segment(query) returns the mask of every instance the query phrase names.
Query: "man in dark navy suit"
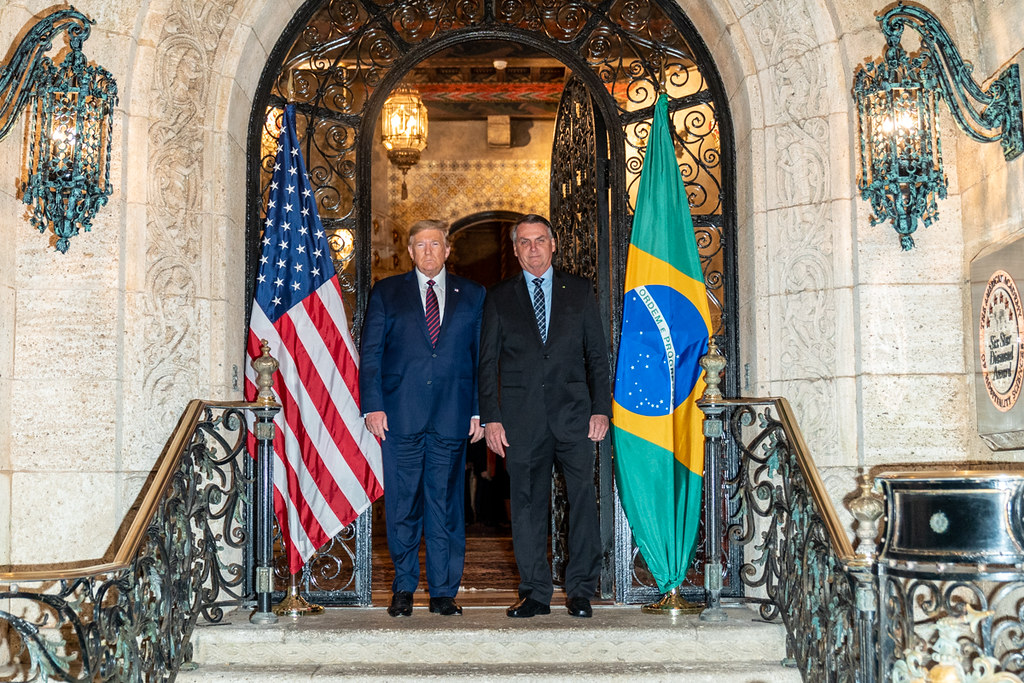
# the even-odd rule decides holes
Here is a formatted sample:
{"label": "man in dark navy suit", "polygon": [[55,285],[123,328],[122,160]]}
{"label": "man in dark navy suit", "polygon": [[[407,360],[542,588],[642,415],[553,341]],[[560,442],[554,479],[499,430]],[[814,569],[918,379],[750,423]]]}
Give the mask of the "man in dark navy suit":
{"label": "man in dark navy suit", "polygon": [[481,314],[485,291],[481,285],[446,272],[445,261],[450,252],[447,222],[429,220],[416,222],[409,230],[408,250],[416,267],[410,272],[381,280],[372,290],[364,324],[361,343],[360,400],[367,428],[382,442],[385,508],[388,546],[395,569],[392,600],[387,612],[392,616],[409,616],[412,612],[412,595],[419,583],[419,547],[422,536],[426,539],[426,571],[430,610],[447,616],[463,613],[455,600],[463,572],[465,553],[464,490],[466,437],[477,442],[483,435],[477,408],[476,375]]}
{"label": "man in dark navy suit", "polygon": [[601,441],[608,431],[611,402],[608,349],[591,281],[552,268],[556,242],[550,223],[540,215],[526,215],[512,229],[512,242],[523,272],[493,287],[486,296],[480,342],[479,385],[480,412],[489,449],[505,457],[510,480],[513,547],[520,575],[519,599],[506,613],[517,618],[549,613],[553,587],[547,552],[552,464],[559,461],[566,483],[569,512],[568,562],[565,577],[566,605],[571,616],[591,617],[590,598],[596,593],[600,570],[601,550],[594,482],[595,456],[593,443]]}

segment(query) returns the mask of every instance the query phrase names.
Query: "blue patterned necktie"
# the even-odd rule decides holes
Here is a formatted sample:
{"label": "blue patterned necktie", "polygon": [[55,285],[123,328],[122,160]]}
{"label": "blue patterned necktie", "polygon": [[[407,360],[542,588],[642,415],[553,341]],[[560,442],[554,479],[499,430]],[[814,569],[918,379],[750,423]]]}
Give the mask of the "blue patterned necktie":
{"label": "blue patterned necktie", "polygon": [[428,331],[432,346],[436,346],[439,334],[440,324],[438,299],[434,290],[435,280],[428,280],[427,285],[425,312]]}
{"label": "blue patterned necktie", "polygon": [[544,294],[542,288],[543,279],[538,277],[531,280],[535,286],[533,297],[533,304],[536,320],[542,343],[546,343],[547,333],[546,326],[545,303]]}

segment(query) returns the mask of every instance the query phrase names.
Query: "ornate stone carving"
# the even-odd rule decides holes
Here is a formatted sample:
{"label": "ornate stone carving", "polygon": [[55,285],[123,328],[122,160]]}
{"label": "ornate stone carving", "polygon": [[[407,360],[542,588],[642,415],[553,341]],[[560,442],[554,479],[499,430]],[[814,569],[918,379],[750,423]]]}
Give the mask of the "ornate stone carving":
{"label": "ornate stone carving", "polygon": [[[770,353],[782,359],[777,375],[797,382],[798,386],[788,386],[788,395],[796,398],[801,424],[810,444],[823,444],[831,453],[837,446],[839,416],[835,412],[835,383],[815,380],[836,377],[836,337],[832,231],[830,210],[832,134],[829,123],[829,90],[837,86],[826,75],[825,49],[818,44],[810,3],[795,3],[780,0],[758,3],[748,0],[749,20],[743,21],[759,45],[766,75],[763,79],[765,101],[767,174],[766,197],[770,251],[771,294],[782,295],[773,308],[782,315],[772,315]],[[815,456],[827,461],[829,456],[812,447]]]}
{"label": "ornate stone carving", "polygon": [[211,325],[208,308],[202,304],[209,294],[202,270],[205,252],[211,247],[204,235],[204,193],[209,192],[205,168],[207,135],[211,117],[210,92],[218,75],[213,65],[236,0],[175,0],[170,3],[156,47],[156,60],[152,81],[148,157],[147,221],[144,265],[145,283],[139,307],[127,309],[128,318],[137,317],[127,328],[142,330],[128,356],[136,358],[138,375],[128,380],[141,384],[142,395],[126,399],[138,403],[135,413],[154,426],[149,431],[149,443],[135,444],[158,454],[158,445],[170,430],[185,397],[198,395],[208,363],[205,357]]}

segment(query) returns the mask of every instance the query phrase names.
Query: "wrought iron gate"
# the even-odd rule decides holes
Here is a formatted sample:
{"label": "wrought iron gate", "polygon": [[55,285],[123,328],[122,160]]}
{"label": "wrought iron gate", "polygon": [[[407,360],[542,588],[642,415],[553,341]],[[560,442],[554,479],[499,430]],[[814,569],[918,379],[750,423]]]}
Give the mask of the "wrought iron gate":
{"label": "wrought iron gate", "polygon": [[[251,292],[258,264],[261,221],[269,185],[275,122],[284,103],[295,103],[301,143],[325,227],[329,231],[356,342],[371,284],[371,156],[375,125],[386,96],[419,61],[456,44],[485,40],[499,40],[527,46],[551,55],[574,72],[571,87],[587,94],[607,143],[593,167],[577,166],[578,174],[590,173],[599,186],[596,228],[585,231],[568,221],[559,245],[573,254],[569,269],[591,270],[608,323],[611,351],[617,347],[623,277],[636,187],[659,81],[665,79],[680,165],[689,192],[716,332],[729,358],[738,358],[732,134],[724,90],[705,45],[673,0],[397,0],[379,5],[373,0],[308,0],[293,18],[272,51],[257,89],[249,128],[247,187],[247,284]],[[365,515],[323,549],[304,571],[303,588],[322,604],[368,604],[370,599],[370,521]],[[605,538],[615,538],[606,558],[606,568],[614,565],[616,599],[633,602],[656,594],[652,582],[634,566],[635,548],[618,511],[612,531],[611,519],[603,520]],[[575,213],[581,197],[570,191],[552,210],[557,226],[564,221],[556,212]],[[602,453],[601,499],[613,500],[608,454]],[[738,387],[738,368],[732,363],[725,390],[734,396]],[[283,590],[287,577],[281,571],[278,586]]]}
{"label": "wrought iron gate", "polygon": [[[601,308],[607,323],[610,318],[608,271],[607,265],[609,217],[607,199],[607,135],[603,121],[595,114],[593,102],[586,86],[580,79],[571,76],[563,90],[556,117],[551,157],[550,198],[550,218],[557,238],[556,266],[568,272],[591,280],[602,297]],[[597,460],[595,483],[597,489],[603,556],[600,589],[603,596],[611,596],[613,591],[613,561],[614,557],[612,467],[609,437],[595,448]],[[567,547],[568,522],[565,482],[557,468],[552,487],[552,572],[555,585],[563,585]]]}

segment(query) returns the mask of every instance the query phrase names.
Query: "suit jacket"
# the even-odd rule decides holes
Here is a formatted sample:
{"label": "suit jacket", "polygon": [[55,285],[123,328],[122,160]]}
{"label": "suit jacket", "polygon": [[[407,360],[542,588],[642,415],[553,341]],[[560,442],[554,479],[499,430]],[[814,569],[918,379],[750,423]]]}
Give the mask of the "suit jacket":
{"label": "suit jacket", "polygon": [[431,347],[415,270],[379,281],[372,290],[361,337],[360,404],[363,414],[383,409],[387,415],[389,431],[401,435],[417,434],[432,429],[445,438],[463,438],[467,436],[471,418],[478,413],[476,386],[479,336],[485,289],[475,282],[447,273],[444,314],[436,347]]}
{"label": "suit jacket", "polygon": [[589,280],[555,270],[553,274],[550,319],[547,343],[542,343],[523,274],[519,274],[496,285],[489,291],[485,302],[480,346],[479,381],[480,416],[482,422],[502,422],[510,442],[529,443],[545,423],[558,440],[567,441],[586,439],[590,415],[611,415],[609,353],[592,284]]}

